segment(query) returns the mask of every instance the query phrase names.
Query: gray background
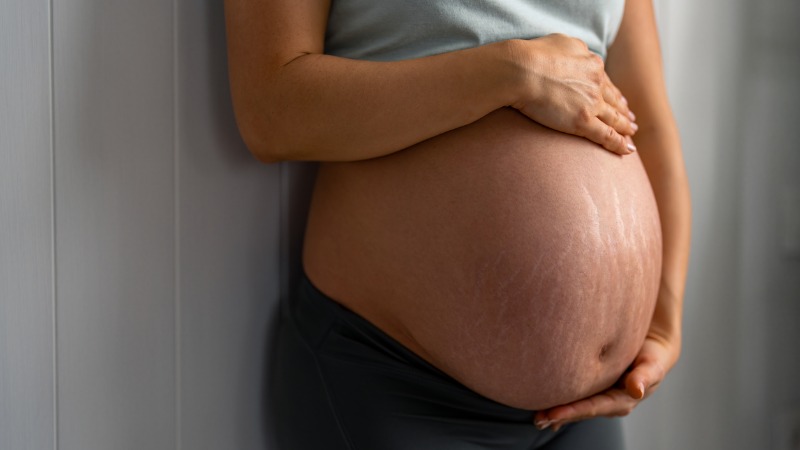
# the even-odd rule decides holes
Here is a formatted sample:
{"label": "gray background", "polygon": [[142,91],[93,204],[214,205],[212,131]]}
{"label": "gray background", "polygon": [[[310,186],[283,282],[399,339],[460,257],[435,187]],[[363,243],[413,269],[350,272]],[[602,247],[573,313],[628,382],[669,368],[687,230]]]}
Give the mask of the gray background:
{"label": "gray background", "polygon": [[[235,128],[228,97],[222,1],[0,0],[0,411],[0,450],[212,449],[274,449],[264,405],[270,369],[270,344],[277,304],[296,272],[297,251],[312,167],[296,163],[260,165],[245,150]],[[800,429],[800,263],[800,178],[800,3],[795,0],[706,0],[656,0],[670,94],[681,130],[693,194],[694,242],[686,299],[684,354],[660,390],[625,420],[630,449],[793,449],[787,429]]]}

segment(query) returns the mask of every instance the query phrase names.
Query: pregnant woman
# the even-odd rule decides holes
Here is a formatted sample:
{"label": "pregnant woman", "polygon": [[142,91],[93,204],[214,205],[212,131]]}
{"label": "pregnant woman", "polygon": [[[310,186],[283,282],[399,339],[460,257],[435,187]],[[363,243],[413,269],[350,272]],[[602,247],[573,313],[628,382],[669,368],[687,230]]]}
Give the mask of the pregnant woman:
{"label": "pregnant woman", "polygon": [[320,160],[305,238],[302,283],[282,313],[272,399],[282,449],[621,449],[619,419],[652,393],[679,357],[682,300],[689,245],[689,195],[677,131],[666,96],[651,0],[268,0],[226,0],[231,86],[237,120],[246,145],[260,161]]}

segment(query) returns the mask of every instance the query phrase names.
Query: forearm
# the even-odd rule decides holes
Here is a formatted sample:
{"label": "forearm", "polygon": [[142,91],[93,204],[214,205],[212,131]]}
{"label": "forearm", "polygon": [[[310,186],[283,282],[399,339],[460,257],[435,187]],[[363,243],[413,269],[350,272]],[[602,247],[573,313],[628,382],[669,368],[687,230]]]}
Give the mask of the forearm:
{"label": "forearm", "polygon": [[394,62],[374,62],[353,60],[320,54],[308,54],[295,59],[259,80],[233,87],[246,90],[247,95],[235,95],[237,120],[250,150],[262,160],[291,160],[348,161],[380,157],[405,148],[429,138],[470,123],[511,102],[509,83],[509,53],[507,42],[417,59]]}
{"label": "forearm", "polygon": [[325,55],[325,42],[330,0],[275,0],[271,1],[225,0],[225,12],[230,86],[236,120],[249,150],[262,161],[293,160],[352,161],[384,156],[475,121],[500,107],[513,106],[531,119],[562,132],[583,136],[618,154],[629,154],[625,137],[633,132],[628,108],[603,72],[602,63],[581,41],[558,34],[530,40],[509,40],[422,58],[390,62],[372,62]]}
{"label": "forearm", "polygon": [[662,273],[657,304],[650,331],[672,340],[676,343],[680,343],[682,310],[690,243],[691,211],[689,187],[680,149],[678,134],[674,127],[670,125],[660,129],[656,127],[644,130],[634,137],[653,189],[660,216],[662,232]]}

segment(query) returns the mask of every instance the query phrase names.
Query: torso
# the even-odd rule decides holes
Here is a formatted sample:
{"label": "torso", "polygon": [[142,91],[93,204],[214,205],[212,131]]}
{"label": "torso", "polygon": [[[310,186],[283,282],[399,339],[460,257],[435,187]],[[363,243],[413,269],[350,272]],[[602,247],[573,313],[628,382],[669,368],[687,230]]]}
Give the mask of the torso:
{"label": "torso", "polygon": [[[546,129],[511,109],[501,109],[476,122],[382,158],[352,163],[321,164],[310,211],[303,255],[306,274],[320,290],[367,319],[424,358],[478,393],[505,404],[526,409],[541,409],[585,397],[611,385],[629,365],[642,344],[653,310],[660,276],[661,240],[658,214],[649,182],[637,154],[619,158],[587,140]],[[378,0],[332,0],[325,53],[358,59],[397,60],[459,49],[511,38],[533,38],[556,31],[581,38],[602,57],[617,31],[624,0],[507,0],[486,3],[478,0],[382,2]]]}
{"label": "torso", "polygon": [[507,405],[527,409],[540,409],[585,397],[613,384],[630,364],[643,341],[653,310],[660,276],[661,238],[658,213],[649,182],[637,154],[619,157],[586,140],[541,127],[512,109],[501,109],[478,121],[383,158],[351,163],[330,163],[320,166],[309,218],[304,250],[304,267],[311,281],[332,298],[361,315],[442,370],[479,393]]}

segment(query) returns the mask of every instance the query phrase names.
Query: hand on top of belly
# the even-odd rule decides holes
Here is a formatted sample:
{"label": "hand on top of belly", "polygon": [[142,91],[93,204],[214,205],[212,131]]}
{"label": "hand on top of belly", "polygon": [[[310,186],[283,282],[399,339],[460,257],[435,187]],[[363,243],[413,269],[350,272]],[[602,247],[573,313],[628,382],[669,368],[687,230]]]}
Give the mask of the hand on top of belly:
{"label": "hand on top of belly", "polygon": [[538,123],[561,132],[581,136],[595,142],[610,151],[623,156],[636,150],[630,137],[639,129],[634,121],[635,117],[628,107],[627,102],[617,87],[611,82],[604,69],[604,62],[600,57],[590,51],[583,41],[560,34],[553,34],[541,38],[524,41],[514,41],[517,62],[522,70],[520,94],[512,106]]}

